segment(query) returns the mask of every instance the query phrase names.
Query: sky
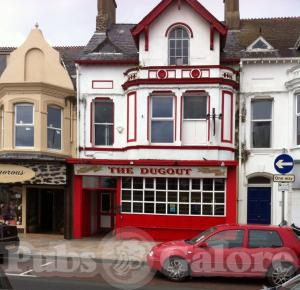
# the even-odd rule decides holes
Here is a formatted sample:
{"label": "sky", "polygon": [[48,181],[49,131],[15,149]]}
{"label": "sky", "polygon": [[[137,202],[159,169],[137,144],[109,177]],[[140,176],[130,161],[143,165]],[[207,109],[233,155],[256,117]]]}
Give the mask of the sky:
{"label": "sky", "polygon": [[[97,0],[0,0],[0,46],[19,46],[23,42],[30,31],[37,22],[48,42],[52,45],[85,45],[88,41],[95,30],[95,19],[97,11]],[[240,0],[240,8],[241,18],[283,17],[290,16],[300,16],[300,0]],[[116,0],[118,5],[117,12],[117,23],[137,23],[161,0]],[[224,20],[224,13],[223,0],[197,0],[201,3],[214,15],[220,20]]]}

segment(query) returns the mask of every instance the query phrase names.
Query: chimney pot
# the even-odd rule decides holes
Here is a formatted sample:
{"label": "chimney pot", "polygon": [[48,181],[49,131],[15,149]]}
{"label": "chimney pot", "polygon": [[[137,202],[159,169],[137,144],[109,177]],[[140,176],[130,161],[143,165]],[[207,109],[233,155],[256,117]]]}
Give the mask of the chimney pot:
{"label": "chimney pot", "polygon": [[239,4],[239,0],[224,0],[225,4],[225,22],[229,30],[239,30],[240,28],[240,17]]}

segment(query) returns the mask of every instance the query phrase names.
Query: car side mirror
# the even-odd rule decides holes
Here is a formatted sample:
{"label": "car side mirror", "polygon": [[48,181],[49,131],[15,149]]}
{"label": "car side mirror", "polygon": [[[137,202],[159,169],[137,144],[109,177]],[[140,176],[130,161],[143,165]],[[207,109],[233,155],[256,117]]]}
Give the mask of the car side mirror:
{"label": "car side mirror", "polygon": [[198,247],[201,248],[208,248],[209,246],[207,242],[203,242],[199,244]]}

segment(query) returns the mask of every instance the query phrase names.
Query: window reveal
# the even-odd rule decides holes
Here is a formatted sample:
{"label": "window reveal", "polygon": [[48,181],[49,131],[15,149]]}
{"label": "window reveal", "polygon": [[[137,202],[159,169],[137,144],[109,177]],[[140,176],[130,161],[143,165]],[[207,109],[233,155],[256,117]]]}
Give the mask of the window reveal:
{"label": "window reveal", "polygon": [[166,178],[136,178],[126,177],[122,179],[122,191],[121,195],[122,205],[122,213],[148,214],[179,215],[212,216],[225,216],[225,204],[226,200],[225,191],[225,179],[188,179]]}

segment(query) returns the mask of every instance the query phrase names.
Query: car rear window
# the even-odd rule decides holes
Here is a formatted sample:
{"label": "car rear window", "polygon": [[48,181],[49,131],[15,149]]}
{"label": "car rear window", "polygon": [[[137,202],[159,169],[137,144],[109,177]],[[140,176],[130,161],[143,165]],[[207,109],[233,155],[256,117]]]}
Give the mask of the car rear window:
{"label": "car rear window", "polygon": [[267,248],[282,247],[283,245],[282,241],[279,235],[276,231],[266,230],[249,230],[249,248]]}

